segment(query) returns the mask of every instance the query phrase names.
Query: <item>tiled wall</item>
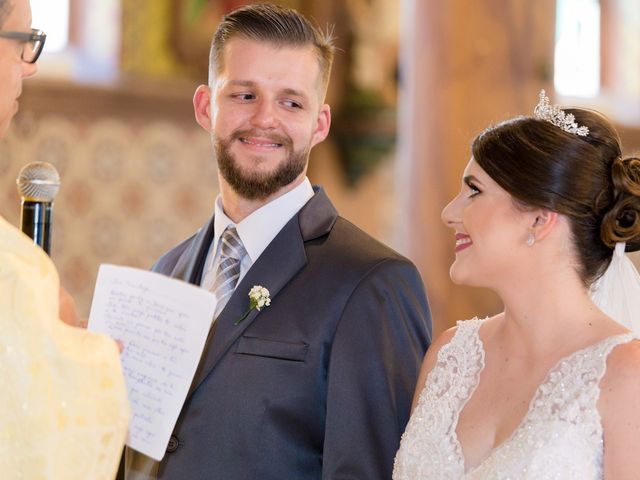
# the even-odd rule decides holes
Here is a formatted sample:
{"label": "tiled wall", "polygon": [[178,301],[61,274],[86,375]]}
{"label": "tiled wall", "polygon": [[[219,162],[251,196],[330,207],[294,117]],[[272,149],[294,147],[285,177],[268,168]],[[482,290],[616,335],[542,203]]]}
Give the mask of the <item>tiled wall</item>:
{"label": "tiled wall", "polygon": [[170,246],[187,237],[209,217],[218,188],[215,163],[211,156],[208,136],[197,127],[187,128],[162,120],[145,123],[105,117],[88,122],[74,120],[66,116],[44,115],[23,117],[18,120],[0,146],[0,214],[15,225],[19,224],[20,201],[15,186],[15,180],[21,167],[32,161],[46,161],[52,163],[60,173],[62,185],[54,204],[54,220],[52,256],[66,287],[75,297],[82,314],[87,315],[98,265],[104,262],[147,268]]}

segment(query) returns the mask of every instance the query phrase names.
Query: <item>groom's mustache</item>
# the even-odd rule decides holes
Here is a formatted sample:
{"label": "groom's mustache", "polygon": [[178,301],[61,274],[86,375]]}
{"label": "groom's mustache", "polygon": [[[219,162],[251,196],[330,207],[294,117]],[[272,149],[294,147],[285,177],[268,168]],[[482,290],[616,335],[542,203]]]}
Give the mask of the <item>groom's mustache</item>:
{"label": "groom's mustache", "polygon": [[271,132],[265,132],[255,129],[244,129],[240,130],[237,130],[232,133],[229,138],[229,143],[234,140],[239,140],[243,138],[257,137],[262,138],[281,145],[286,148],[291,149],[293,146],[293,142],[289,136],[278,134]]}

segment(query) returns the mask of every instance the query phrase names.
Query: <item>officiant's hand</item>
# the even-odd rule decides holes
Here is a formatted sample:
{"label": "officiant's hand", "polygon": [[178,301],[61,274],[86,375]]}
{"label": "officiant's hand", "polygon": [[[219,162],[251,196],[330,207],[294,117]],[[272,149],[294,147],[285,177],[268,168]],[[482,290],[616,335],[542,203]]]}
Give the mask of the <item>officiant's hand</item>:
{"label": "officiant's hand", "polygon": [[[87,328],[88,321],[79,317],[74,299],[62,286],[60,286],[59,295],[59,318],[65,323],[71,326],[81,328]],[[121,354],[124,349],[124,344],[119,340],[115,340],[115,341]]]}
{"label": "officiant's hand", "polygon": [[65,323],[71,326],[83,328],[87,328],[87,321],[79,317],[74,299],[62,286],[60,286],[59,293],[59,318]]}

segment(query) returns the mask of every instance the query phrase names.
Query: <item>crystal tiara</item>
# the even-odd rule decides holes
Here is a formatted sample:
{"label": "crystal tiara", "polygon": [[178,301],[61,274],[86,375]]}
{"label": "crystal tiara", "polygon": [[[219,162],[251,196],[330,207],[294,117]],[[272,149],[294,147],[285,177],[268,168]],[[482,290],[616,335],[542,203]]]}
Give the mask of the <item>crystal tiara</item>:
{"label": "crystal tiara", "polygon": [[556,105],[551,105],[544,89],[539,93],[539,101],[534,110],[534,117],[538,119],[546,121],[558,127],[567,132],[580,136],[586,136],[590,133],[588,127],[584,126],[580,126],[575,122],[575,118],[573,114],[568,114]]}

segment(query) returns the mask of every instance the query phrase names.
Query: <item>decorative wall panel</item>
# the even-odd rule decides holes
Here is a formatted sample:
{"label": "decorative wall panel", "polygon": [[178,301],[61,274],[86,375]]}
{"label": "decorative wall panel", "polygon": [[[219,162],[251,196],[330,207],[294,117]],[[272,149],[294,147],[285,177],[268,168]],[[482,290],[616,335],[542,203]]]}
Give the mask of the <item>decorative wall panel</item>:
{"label": "decorative wall panel", "polygon": [[76,299],[81,313],[87,316],[98,266],[102,262],[149,268],[155,259],[169,247],[190,235],[210,214],[218,190],[216,170],[207,135],[196,126],[187,128],[163,121],[145,123],[106,117],[89,122],[75,121],[67,117],[46,115],[36,119],[29,117],[20,118],[0,147],[0,193],[4,200],[0,204],[0,214],[18,226],[20,201],[15,186],[15,179],[21,167],[32,161],[46,161],[52,163],[60,173],[62,184],[54,205],[54,222],[52,256],[66,287]]}

